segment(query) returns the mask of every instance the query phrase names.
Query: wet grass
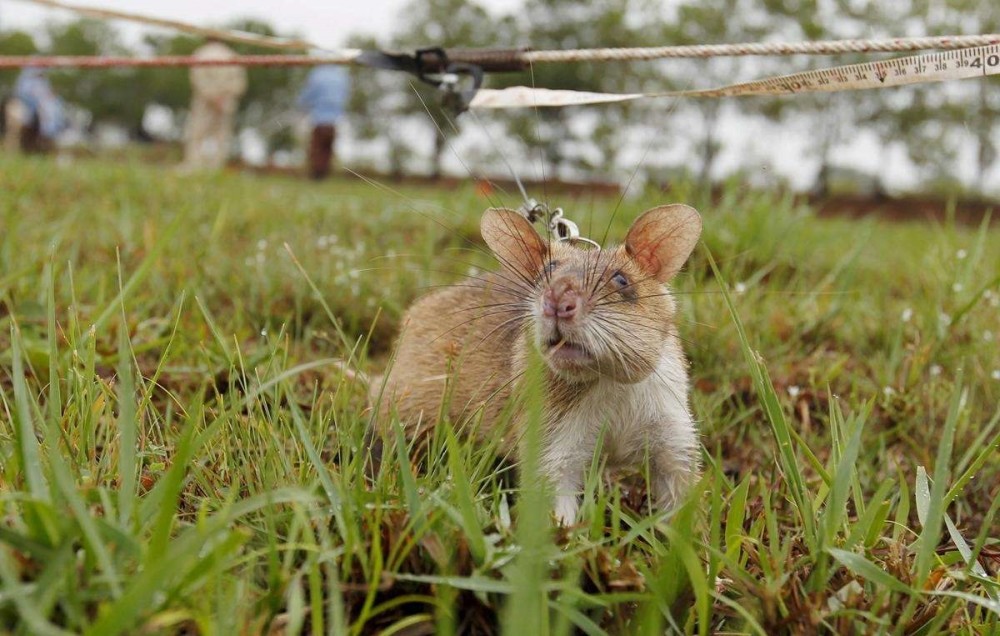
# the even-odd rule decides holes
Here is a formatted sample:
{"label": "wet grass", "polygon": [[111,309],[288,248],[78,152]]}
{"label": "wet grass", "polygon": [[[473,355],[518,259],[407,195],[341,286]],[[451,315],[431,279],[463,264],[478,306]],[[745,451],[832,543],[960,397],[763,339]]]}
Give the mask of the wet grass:
{"label": "wet grass", "polygon": [[[849,632],[1000,634],[1000,245],[996,229],[819,219],[782,197],[733,186],[704,212],[705,240],[676,284],[704,443],[705,475],[683,508],[667,520],[648,515],[641,478],[589,479],[579,527],[555,529],[543,493],[501,480],[490,452],[462,442],[441,422],[422,470],[394,451],[373,485],[364,481],[365,386],[338,361],[365,373],[382,368],[403,309],[420,293],[492,265],[477,235],[479,213],[491,202],[468,190],[401,189],[344,178],[324,185],[243,175],[181,176],[158,168],[0,158],[0,631],[16,633],[333,633],[784,633]],[[616,201],[586,198],[558,202],[592,235],[601,236]],[[699,204],[691,191],[624,201],[610,226],[617,238],[642,209],[673,200]],[[516,207],[513,194],[492,197]]]}

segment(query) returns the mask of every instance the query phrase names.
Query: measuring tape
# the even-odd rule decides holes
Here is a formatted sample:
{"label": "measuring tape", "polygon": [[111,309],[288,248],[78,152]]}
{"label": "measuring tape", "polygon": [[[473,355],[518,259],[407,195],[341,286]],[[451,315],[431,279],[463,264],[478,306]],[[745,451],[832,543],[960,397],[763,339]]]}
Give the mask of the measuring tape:
{"label": "measuring tape", "polygon": [[537,88],[520,86],[501,89],[479,89],[468,106],[473,109],[490,109],[536,107],[555,107],[631,101],[650,98],[679,97],[718,97],[789,94],[873,89],[914,84],[1000,75],[1000,43],[986,46],[842,66],[768,78],[716,88],[650,93],[619,94]]}

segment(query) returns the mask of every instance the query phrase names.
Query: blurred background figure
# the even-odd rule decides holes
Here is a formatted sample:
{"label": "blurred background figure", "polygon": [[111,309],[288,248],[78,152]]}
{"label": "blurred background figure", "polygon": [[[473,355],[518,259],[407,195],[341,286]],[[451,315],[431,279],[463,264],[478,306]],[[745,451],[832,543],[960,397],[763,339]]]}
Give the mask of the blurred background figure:
{"label": "blurred background figure", "polygon": [[[184,168],[193,170],[222,168],[228,158],[232,140],[235,115],[240,99],[247,89],[247,74],[245,68],[238,66],[191,67],[190,76],[192,91],[192,100],[185,130]],[[206,59],[233,59],[236,55],[234,51],[221,42],[211,40],[192,53],[196,57]]]}
{"label": "blurred background figure", "polygon": [[308,171],[310,178],[320,180],[329,175],[334,156],[334,147],[336,136],[336,126],[343,115],[347,106],[350,88],[350,79],[346,68],[333,65],[326,65],[313,68],[308,75],[306,84],[298,99],[298,106],[308,114],[311,131],[308,152]]}
{"label": "blurred background figure", "polygon": [[66,128],[66,121],[63,102],[54,92],[44,69],[34,68],[25,68],[17,78],[12,97],[4,101],[0,110],[3,126],[4,148],[13,151],[18,150],[28,153],[49,151],[54,147],[56,138]]}

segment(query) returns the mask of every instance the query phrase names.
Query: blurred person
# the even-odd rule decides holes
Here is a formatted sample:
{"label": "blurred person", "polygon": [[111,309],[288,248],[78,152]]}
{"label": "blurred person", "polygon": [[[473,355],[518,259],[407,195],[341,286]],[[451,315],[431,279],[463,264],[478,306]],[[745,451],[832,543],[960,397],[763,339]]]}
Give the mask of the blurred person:
{"label": "blurred person", "polygon": [[0,136],[2,136],[2,146],[4,150],[14,153],[21,151],[21,138],[31,121],[29,112],[25,104],[15,97],[11,96],[0,100]]}
{"label": "blurred person", "polygon": [[[234,118],[239,102],[247,87],[247,71],[241,66],[205,66],[191,68],[190,75],[192,90],[192,102],[185,129],[185,147],[183,167],[193,170],[222,168],[228,158],[233,134]],[[236,57],[236,53],[222,42],[210,40],[195,51],[192,56],[204,59],[231,59]]]}
{"label": "blurred person", "polygon": [[310,72],[298,100],[298,107],[308,113],[311,132],[308,153],[308,170],[310,178],[318,180],[329,176],[334,158],[334,147],[336,136],[336,127],[346,108],[350,90],[350,79],[346,68],[334,65],[315,66]]}
{"label": "blurred person", "polygon": [[23,152],[44,152],[52,149],[59,134],[65,129],[67,125],[63,101],[56,95],[48,79],[45,68],[26,68],[20,73],[14,87],[13,95],[2,103],[2,110],[4,147],[9,150],[19,150]]}

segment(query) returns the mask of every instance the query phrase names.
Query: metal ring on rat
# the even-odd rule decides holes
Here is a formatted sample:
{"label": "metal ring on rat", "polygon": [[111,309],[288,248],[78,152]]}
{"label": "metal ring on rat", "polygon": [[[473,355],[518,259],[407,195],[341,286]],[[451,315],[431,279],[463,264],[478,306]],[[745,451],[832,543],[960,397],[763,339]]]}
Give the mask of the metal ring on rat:
{"label": "metal ring on rat", "polygon": [[585,243],[599,251],[601,250],[601,246],[595,241],[591,239],[582,236],[573,237],[559,240],[569,242],[578,242]]}
{"label": "metal ring on rat", "polygon": [[558,241],[577,242],[581,242],[586,243],[600,251],[601,247],[596,241],[580,236],[579,228],[575,223],[563,217],[563,212],[561,208],[556,208],[553,212],[550,219],[550,228],[556,235]]}

